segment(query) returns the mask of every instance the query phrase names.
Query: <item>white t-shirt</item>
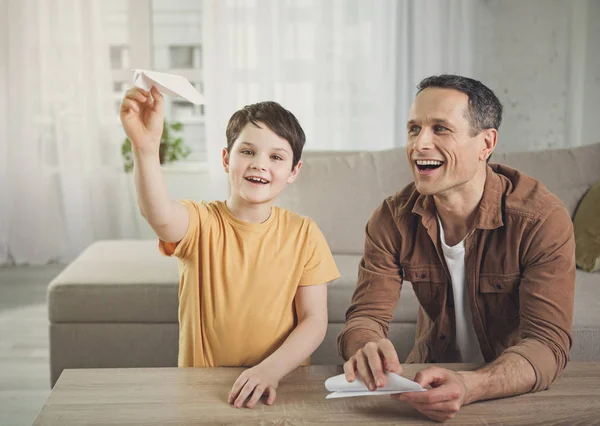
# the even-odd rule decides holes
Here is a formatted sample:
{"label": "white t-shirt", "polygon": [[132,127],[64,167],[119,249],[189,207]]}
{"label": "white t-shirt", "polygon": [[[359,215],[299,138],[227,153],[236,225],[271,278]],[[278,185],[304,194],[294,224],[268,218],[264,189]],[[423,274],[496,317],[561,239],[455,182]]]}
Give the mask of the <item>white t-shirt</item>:
{"label": "white t-shirt", "polygon": [[443,253],[450,273],[454,298],[456,329],[456,346],[461,358],[461,362],[470,363],[483,363],[484,361],[479,345],[473,324],[472,316],[466,287],[465,270],[465,245],[464,240],[453,246],[448,246],[445,241],[443,227],[440,219],[438,215],[438,221]]}

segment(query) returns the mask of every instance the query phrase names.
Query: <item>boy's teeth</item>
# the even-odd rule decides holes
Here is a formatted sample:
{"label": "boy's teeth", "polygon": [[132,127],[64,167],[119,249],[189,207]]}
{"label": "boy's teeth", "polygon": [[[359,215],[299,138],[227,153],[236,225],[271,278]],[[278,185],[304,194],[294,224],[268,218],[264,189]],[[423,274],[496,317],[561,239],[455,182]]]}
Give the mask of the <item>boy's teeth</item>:
{"label": "boy's teeth", "polygon": [[247,180],[258,183],[262,183],[264,184],[269,183],[265,180],[260,178],[248,177]]}

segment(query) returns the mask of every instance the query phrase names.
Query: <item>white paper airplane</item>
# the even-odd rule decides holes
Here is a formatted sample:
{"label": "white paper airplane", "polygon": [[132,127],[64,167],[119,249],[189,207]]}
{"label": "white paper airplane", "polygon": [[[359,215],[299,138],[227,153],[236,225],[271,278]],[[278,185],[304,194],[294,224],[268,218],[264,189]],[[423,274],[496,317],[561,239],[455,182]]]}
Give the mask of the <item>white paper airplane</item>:
{"label": "white paper airplane", "polygon": [[154,86],[162,93],[180,97],[196,105],[205,103],[203,96],[198,91],[187,79],[181,76],[153,71],[138,69],[134,69],[133,82],[134,86],[142,89],[148,91]]}
{"label": "white paper airplane", "polygon": [[326,396],[326,399],[360,396],[372,396],[410,392],[422,392],[427,391],[418,384],[395,373],[388,373],[386,375],[386,385],[374,391],[369,391],[367,387],[362,380],[356,378],[354,382],[348,382],[343,374],[332,377],[326,380],[325,385],[328,391],[334,392]]}

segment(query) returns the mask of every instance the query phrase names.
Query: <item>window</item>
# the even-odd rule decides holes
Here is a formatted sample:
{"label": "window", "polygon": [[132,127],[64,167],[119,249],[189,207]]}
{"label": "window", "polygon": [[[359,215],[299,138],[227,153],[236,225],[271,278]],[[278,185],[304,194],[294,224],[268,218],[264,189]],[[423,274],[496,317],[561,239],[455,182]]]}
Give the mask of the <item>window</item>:
{"label": "window", "polygon": [[200,46],[169,46],[170,59],[170,63],[172,68],[201,68],[201,53]]}
{"label": "window", "polygon": [[124,69],[128,67],[128,47],[126,46],[111,45],[110,50],[110,61],[112,69]]}
{"label": "window", "polygon": [[[172,73],[184,76],[203,94],[202,47],[202,2],[187,0],[130,0],[126,2],[118,0],[110,0],[109,5],[109,30],[111,47],[110,52],[115,106],[117,113],[125,91],[131,87],[132,68],[140,68]],[[207,157],[204,117],[205,105],[196,106],[176,97],[165,96],[165,119],[169,122],[179,122],[183,124],[182,138],[193,151],[186,161],[205,162]]]}

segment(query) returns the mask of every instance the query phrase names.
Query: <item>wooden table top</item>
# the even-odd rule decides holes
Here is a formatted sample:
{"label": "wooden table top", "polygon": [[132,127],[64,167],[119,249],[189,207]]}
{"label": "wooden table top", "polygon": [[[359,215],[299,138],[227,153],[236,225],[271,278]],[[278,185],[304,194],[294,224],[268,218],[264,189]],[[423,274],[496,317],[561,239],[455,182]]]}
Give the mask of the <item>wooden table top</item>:
{"label": "wooden table top", "polygon": [[[270,407],[261,402],[253,409],[236,409],[227,404],[227,396],[235,380],[243,370],[239,368],[157,368],[64,370],[33,425],[120,425],[127,424],[150,425],[239,424],[317,425],[326,424],[361,425],[398,424],[415,425],[433,423],[407,404],[390,399],[387,395],[332,399],[326,400],[325,379],[343,372],[341,366],[311,366],[299,368],[279,383],[276,404]],[[548,391],[477,403],[462,408],[456,418],[446,424],[473,425],[477,424],[548,425],[600,424],[600,362],[571,362]],[[404,376],[412,379],[416,372],[430,365],[406,364]],[[436,364],[455,371],[474,368],[464,364]]]}

